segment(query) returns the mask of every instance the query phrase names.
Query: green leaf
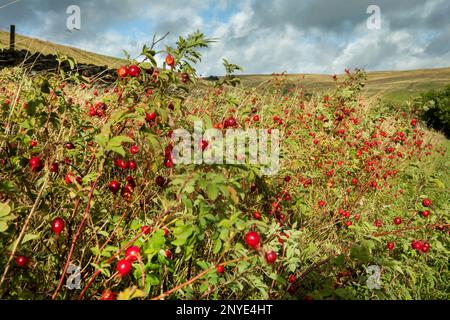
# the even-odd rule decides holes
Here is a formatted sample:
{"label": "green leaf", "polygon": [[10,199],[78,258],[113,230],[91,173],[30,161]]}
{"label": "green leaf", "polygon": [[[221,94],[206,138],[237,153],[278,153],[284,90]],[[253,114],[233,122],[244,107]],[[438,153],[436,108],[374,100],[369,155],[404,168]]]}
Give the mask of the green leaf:
{"label": "green leaf", "polygon": [[214,240],[214,247],[213,252],[214,254],[218,254],[220,251],[222,247],[222,242],[219,237],[218,239]]}
{"label": "green leaf", "polygon": [[36,113],[37,107],[43,103],[41,101],[33,100],[32,100],[27,103],[27,107],[26,109],[27,115],[32,116],[34,116]]}
{"label": "green leaf", "polygon": [[345,258],[344,254],[340,254],[339,256],[333,259],[333,263],[338,266],[340,266],[344,265],[345,259]]}
{"label": "green leaf", "polygon": [[107,145],[107,147],[114,146],[121,146],[122,143],[132,143],[133,141],[134,140],[127,136],[117,136],[110,139]]}
{"label": "green leaf", "polygon": [[135,286],[131,288],[128,288],[118,294],[117,299],[118,300],[131,300],[135,298],[142,298],[147,296],[147,293],[144,291],[139,289]]}
{"label": "green leaf", "polygon": [[40,233],[35,234],[29,233],[30,234],[26,234],[23,238],[22,243],[23,244],[29,241],[35,240],[40,238]]}
{"label": "green leaf", "polygon": [[9,215],[11,211],[11,209],[9,205],[5,203],[0,203],[0,217],[3,217]]}
{"label": "green leaf", "polygon": [[350,290],[342,288],[339,288],[335,290],[334,293],[339,297],[346,300],[352,300],[354,297],[353,293]]}
{"label": "green leaf", "polygon": [[130,143],[134,141],[129,137],[127,136],[116,136],[109,140],[106,146],[105,150],[107,151],[111,151],[115,152],[119,154],[123,157],[125,157],[125,151],[122,146],[121,144],[124,143]]}
{"label": "green leaf", "polygon": [[184,245],[187,241],[187,239],[191,236],[194,231],[194,228],[191,226],[185,226],[183,227],[174,229],[174,235],[176,239],[173,242],[172,240],[172,244],[176,246],[180,246]]}
{"label": "green leaf", "polygon": [[1,221],[0,219],[0,232],[3,232],[7,230],[8,229],[8,225],[7,225],[6,221]]}
{"label": "green leaf", "polygon": [[207,194],[209,199],[213,201],[217,199],[219,191],[217,185],[215,184],[209,184],[207,187]]}

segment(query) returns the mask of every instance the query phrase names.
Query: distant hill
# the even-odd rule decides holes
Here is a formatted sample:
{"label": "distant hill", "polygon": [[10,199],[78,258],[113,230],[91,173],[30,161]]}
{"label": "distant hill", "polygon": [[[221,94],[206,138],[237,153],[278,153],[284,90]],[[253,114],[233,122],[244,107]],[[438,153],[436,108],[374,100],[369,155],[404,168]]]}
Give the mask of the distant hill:
{"label": "distant hill", "polygon": [[[425,69],[405,71],[390,71],[368,72],[368,79],[366,89],[369,95],[376,95],[384,98],[385,100],[393,102],[400,102],[405,100],[410,97],[432,89],[439,89],[450,84],[450,68],[437,68],[435,69]],[[316,92],[329,90],[333,88],[334,82],[331,75],[306,74],[300,75],[291,74],[287,76],[288,80],[298,83],[305,86],[307,92]],[[240,77],[244,85],[253,86],[270,79],[272,75],[241,75]],[[338,75],[339,80],[344,75]]]}
{"label": "distant hill", "polygon": [[[40,52],[44,54],[54,54],[59,51],[63,54],[73,57],[80,63],[92,64],[102,66],[107,66],[111,68],[115,68],[118,67],[125,62],[125,60],[98,54],[86,51],[76,48],[53,43],[34,38],[32,38],[16,34],[16,39],[15,48],[18,50],[25,49],[33,53],[36,52]],[[0,30],[0,49],[4,49],[9,48],[9,32],[3,31]]]}

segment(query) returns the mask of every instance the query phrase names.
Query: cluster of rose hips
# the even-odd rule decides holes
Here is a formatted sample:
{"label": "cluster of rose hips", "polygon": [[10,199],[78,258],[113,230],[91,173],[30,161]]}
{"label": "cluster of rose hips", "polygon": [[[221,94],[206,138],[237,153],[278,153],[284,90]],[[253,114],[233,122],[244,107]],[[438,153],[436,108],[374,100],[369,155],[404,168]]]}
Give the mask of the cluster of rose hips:
{"label": "cluster of rose hips", "polygon": [[93,107],[92,105],[89,109],[89,116],[93,117],[96,116],[100,117],[100,118],[104,116],[107,109],[107,107],[105,103],[101,102],[96,102]]}
{"label": "cluster of rose hips", "polygon": [[418,240],[413,240],[411,243],[411,247],[417,251],[418,252],[428,253],[431,247],[428,241]]}
{"label": "cluster of rose hips", "polygon": [[138,66],[134,65],[132,65],[127,68],[126,66],[121,66],[118,70],[117,72],[120,78],[122,78],[122,79],[128,76],[133,77],[137,77],[140,75],[141,71],[141,70]]}
{"label": "cluster of rose hips", "polygon": [[131,271],[132,267],[132,263],[136,261],[141,259],[140,252],[140,248],[137,246],[131,246],[126,249],[125,254],[125,258],[118,261],[116,268],[121,277],[125,276]]}
{"label": "cluster of rose hips", "polygon": [[227,129],[228,128],[232,128],[237,126],[237,123],[236,118],[235,118],[231,116],[231,117],[228,118],[223,120],[223,128]]}
{"label": "cluster of rose hips", "polygon": [[[248,246],[253,249],[258,250],[260,249],[261,239],[258,233],[254,231],[249,231],[245,236],[245,241]],[[265,253],[265,258],[267,262],[267,263],[272,264],[276,261],[277,257],[276,251],[270,250],[266,252]]]}

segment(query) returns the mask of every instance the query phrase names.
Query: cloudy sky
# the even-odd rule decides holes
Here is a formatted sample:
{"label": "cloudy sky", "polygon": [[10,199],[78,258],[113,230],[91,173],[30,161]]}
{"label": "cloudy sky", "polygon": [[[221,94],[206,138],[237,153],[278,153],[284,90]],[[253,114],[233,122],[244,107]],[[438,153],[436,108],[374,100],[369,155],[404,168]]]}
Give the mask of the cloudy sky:
{"label": "cloudy sky", "polygon": [[[367,70],[399,70],[450,66],[450,0],[234,0],[83,0],[0,0],[0,29],[7,30],[10,24],[15,24],[18,33],[117,57],[123,57],[122,48],[136,55],[144,43],[149,43],[154,33],[160,35],[171,32],[165,43],[170,44],[179,36],[198,30],[219,41],[203,51],[203,60],[199,66],[199,73],[205,75],[224,73],[220,62],[223,57],[244,67],[246,73],[269,73],[286,71],[290,73],[340,73],[347,67],[361,67]],[[78,5],[81,10],[81,30],[69,31],[66,27],[67,14],[66,10],[69,5]],[[377,5],[380,10],[380,28],[367,28],[374,25],[376,14],[367,12],[369,5]]]}

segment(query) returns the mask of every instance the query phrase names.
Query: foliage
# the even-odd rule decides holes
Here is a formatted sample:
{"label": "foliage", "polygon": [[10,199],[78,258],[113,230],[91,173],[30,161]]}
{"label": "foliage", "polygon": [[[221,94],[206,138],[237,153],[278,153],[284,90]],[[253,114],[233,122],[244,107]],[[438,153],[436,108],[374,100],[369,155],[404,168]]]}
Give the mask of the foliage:
{"label": "foliage", "polygon": [[450,85],[442,90],[432,90],[428,92],[421,95],[417,102],[422,107],[421,112],[421,116],[428,126],[441,131],[448,137],[450,137]]}
{"label": "foliage", "polygon": [[[0,289],[2,299],[100,299],[103,292],[114,291],[119,299],[171,298],[195,299],[449,299],[449,192],[447,141],[441,135],[429,131],[420,124],[412,125],[409,114],[397,114],[383,105],[367,101],[364,96],[365,73],[359,69],[347,74],[329,95],[307,95],[300,85],[287,88],[284,78],[276,76],[269,82],[256,88],[245,89],[222,82],[215,86],[195,78],[195,63],[201,60],[200,50],[211,41],[198,32],[178,41],[176,47],[157,52],[154,45],[143,48],[141,57],[128,64],[141,67],[138,75],[119,78],[114,86],[105,88],[72,72],[30,76],[21,68],[0,71],[0,211],[0,269],[4,275]],[[282,135],[281,170],[276,176],[262,176],[258,165],[247,162],[237,165],[173,165],[170,160],[171,132],[180,127],[192,132],[194,121],[202,119],[205,129],[214,127],[225,132],[224,122],[231,117],[236,119],[236,128],[279,129]],[[131,245],[140,247],[140,256],[133,261],[131,272],[121,277],[115,269]],[[64,285],[68,277],[64,270],[69,262],[82,268],[81,290],[71,290]],[[371,264],[381,268],[380,289],[370,289],[367,284]],[[255,250],[245,244],[245,234],[252,230],[261,235],[261,247]],[[174,65],[166,70],[158,68],[156,56],[174,57]],[[59,216],[67,223],[60,236],[52,231],[51,222]],[[411,240],[429,241],[429,252],[420,252],[411,248]],[[29,160],[39,156],[43,165],[37,169],[30,168]],[[28,256],[31,262],[23,267],[11,258]],[[267,263],[265,254],[273,250],[278,256],[273,264]],[[231,75],[238,68],[225,60],[226,71]],[[111,192],[110,181],[121,184],[118,192]],[[424,198],[433,200],[430,208],[423,207]],[[22,230],[24,235],[16,250],[14,245]],[[394,225],[394,217],[402,217],[402,224]],[[393,251],[386,248],[388,241],[395,244]],[[426,218],[420,213],[427,209],[432,213]],[[138,146],[138,152],[132,152],[131,146]]]}

